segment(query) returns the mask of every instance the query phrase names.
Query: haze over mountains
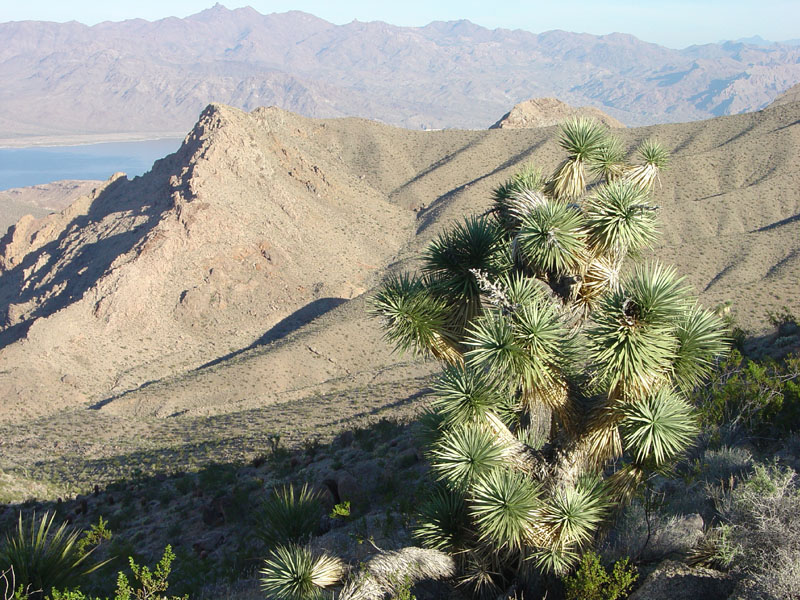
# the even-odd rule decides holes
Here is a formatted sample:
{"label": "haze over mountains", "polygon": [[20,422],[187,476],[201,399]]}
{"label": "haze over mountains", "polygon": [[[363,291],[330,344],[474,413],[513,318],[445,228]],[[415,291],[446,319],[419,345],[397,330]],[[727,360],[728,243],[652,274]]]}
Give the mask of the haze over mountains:
{"label": "haze over mountains", "polygon": [[622,33],[602,36],[554,31],[536,34],[520,30],[489,30],[466,21],[434,22],[424,27],[398,27],[380,22],[335,25],[303,12],[262,15],[250,8],[229,10],[219,5],[190,17],[103,23],[90,27],[78,23],[12,22],[0,24],[0,139],[5,143],[33,142],[37,136],[53,139],[92,135],[152,135],[188,131],[205,105],[214,100],[248,110],[271,104],[311,117],[363,116],[410,128],[486,128],[521,100],[555,96],[573,106],[595,106],[628,125],[688,121],[761,109],[800,79],[800,46],[730,42],[671,50]]}
{"label": "haze over mountains", "polygon": [[[117,177],[60,212],[37,220],[25,217],[0,240],[0,391],[2,419],[19,422],[91,406],[106,416],[206,414],[260,409],[330,391],[392,384],[392,396],[418,391],[418,377],[436,368],[394,354],[382,340],[378,323],[365,315],[370,290],[388,271],[411,268],[420,251],[444,226],[489,207],[491,190],[530,160],[550,172],[562,157],[555,128],[411,131],[360,119],[313,120],[271,107],[248,113],[218,104],[207,108],[179,151],[157,162],[151,172],[131,180]],[[678,267],[708,306],[731,299],[743,326],[762,325],[766,311],[787,306],[797,314],[800,262],[800,103],[788,103],[757,112],[700,122],[615,130],[628,148],[653,135],[673,152],[672,165],[656,191],[655,203],[661,206],[662,236],[654,254]],[[341,418],[346,407],[324,418]]]}

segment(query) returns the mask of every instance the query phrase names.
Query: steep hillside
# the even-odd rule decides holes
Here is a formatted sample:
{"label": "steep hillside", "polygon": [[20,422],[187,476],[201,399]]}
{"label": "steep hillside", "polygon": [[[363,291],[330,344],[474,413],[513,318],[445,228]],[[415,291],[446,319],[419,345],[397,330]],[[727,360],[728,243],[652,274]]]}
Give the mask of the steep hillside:
{"label": "steep hillside", "polygon": [[219,5],[189,17],[102,23],[89,27],[77,23],[13,22],[0,24],[0,140],[28,141],[89,135],[141,135],[188,130],[206,103],[218,101],[247,110],[272,104],[311,117],[363,116],[410,128],[486,128],[517,103],[532,97],[555,96],[575,106],[593,106],[629,125],[695,120],[760,109],[800,80],[800,47],[781,45],[762,46],[730,42],[672,50],[622,34],[600,36],[553,31],[536,34],[520,30],[486,29],[466,21],[434,22],[424,27],[398,27],[379,22],[336,25],[298,11],[263,15],[251,8],[229,10]]}
{"label": "steep hillside", "polygon": [[151,172],[130,182],[123,177],[111,181],[93,196],[83,198],[62,212],[37,221],[23,220],[0,241],[3,321],[1,365],[26,365],[0,377],[3,395],[14,414],[46,412],[74,402],[106,397],[155,379],[197,367],[258,339],[295,310],[310,304],[316,312],[363,293],[373,283],[377,267],[389,262],[411,233],[413,213],[388,203],[385,197],[344,166],[335,152],[314,140],[314,130],[327,127],[275,109],[261,109],[248,116],[227,107],[210,106],[177,154],[157,162]]}
{"label": "steep hillside", "polygon": [[[129,423],[124,427],[145,427],[128,420],[181,415],[186,419],[242,411],[251,418],[286,419],[298,402],[326,398],[326,410],[304,416],[304,426],[321,427],[381,407],[402,406],[420,390],[419,378],[436,368],[393,353],[381,339],[379,324],[366,316],[369,291],[387,271],[411,268],[421,249],[448,223],[489,207],[491,190],[529,160],[551,171],[561,158],[556,128],[413,132],[359,119],[310,120],[273,108],[244,113],[224,106],[210,106],[178,152],[156,163],[150,173],[130,181],[120,178],[57,215],[19,223],[0,243],[0,299],[5,318],[0,359],[3,419],[22,420],[35,414],[55,423],[61,410],[85,423]],[[800,104],[789,104],[758,112],[695,123],[617,130],[630,150],[646,137],[655,136],[674,152],[657,192],[663,234],[654,255],[677,265],[708,306],[730,299],[743,326],[763,327],[766,311],[786,306],[800,313],[796,291],[800,273]]]}

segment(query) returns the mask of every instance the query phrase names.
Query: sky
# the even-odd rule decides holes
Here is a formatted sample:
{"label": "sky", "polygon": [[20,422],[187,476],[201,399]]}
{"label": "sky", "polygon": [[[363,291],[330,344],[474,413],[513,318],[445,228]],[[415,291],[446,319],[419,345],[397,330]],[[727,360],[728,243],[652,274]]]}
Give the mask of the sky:
{"label": "sky", "polygon": [[[264,14],[297,10],[308,12],[336,24],[344,24],[356,19],[362,21],[378,20],[401,26],[422,26],[432,21],[466,19],[488,28],[518,28],[537,33],[554,29],[601,34],[616,32],[630,33],[643,40],[674,48],[759,35],[768,40],[779,41],[800,38],[800,0],[493,0],[406,0],[398,2],[384,2],[373,0],[224,0],[221,4],[231,9],[249,5]],[[76,21],[91,25],[108,20],[116,21],[133,18],[143,18],[151,21],[170,16],[184,17],[213,6],[213,0],[0,0],[0,22],[21,20]]]}

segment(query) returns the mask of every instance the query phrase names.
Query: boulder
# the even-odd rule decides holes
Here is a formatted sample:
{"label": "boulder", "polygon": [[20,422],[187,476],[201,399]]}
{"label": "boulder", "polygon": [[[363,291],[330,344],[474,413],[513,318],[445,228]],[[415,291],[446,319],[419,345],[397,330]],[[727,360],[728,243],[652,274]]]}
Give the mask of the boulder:
{"label": "boulder", "polygon": [[640,587],[629,596],[629,600],[707,600],[726,599],[733,592],[734,582],[729,575],[715,570],[699,567],[691,567],[685,564],[670,560],[666,560],[659,564],[656,568],[644,581]]}

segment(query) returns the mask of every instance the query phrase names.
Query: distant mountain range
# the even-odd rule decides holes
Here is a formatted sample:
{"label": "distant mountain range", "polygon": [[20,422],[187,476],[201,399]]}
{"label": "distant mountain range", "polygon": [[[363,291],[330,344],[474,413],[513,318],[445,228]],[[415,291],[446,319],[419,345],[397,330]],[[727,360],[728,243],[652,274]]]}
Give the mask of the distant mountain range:
{"label": "distant mountain range", "polygon": [[207,103],[217,101],[248,110],[271,104],[311,117],[363,116],[410,128],[487,128],[519,101],[552,95],[574,106],[593,105],[628,125],[696,120],[760,109],[800,80],[800,46],[727,41],[673,50],[618,33],[602,36],[555,31],[536,34],[521,30],[487,29],[466,21],[434,22],[424,27],[398,27],[381,22],[354,22],[339,26],[302,12],[263,15],[251,8],[229,10],[219,5],[189,17],[102,23],[91,27],[79,23],[9,22],[0,26],[0,139],[79,135],[134,134],[186,132]]}
{"label": "distant mountain range", "polygon": [[[733,43],[741,43],[762,46],[776,44],[795,46],[800,45],[800,39],[785,40],[777,42],[765,39],[759,35],[754,35],[754,36],[732,40]],[[729,40],[720,41],[721,45],[725,43]]]}

